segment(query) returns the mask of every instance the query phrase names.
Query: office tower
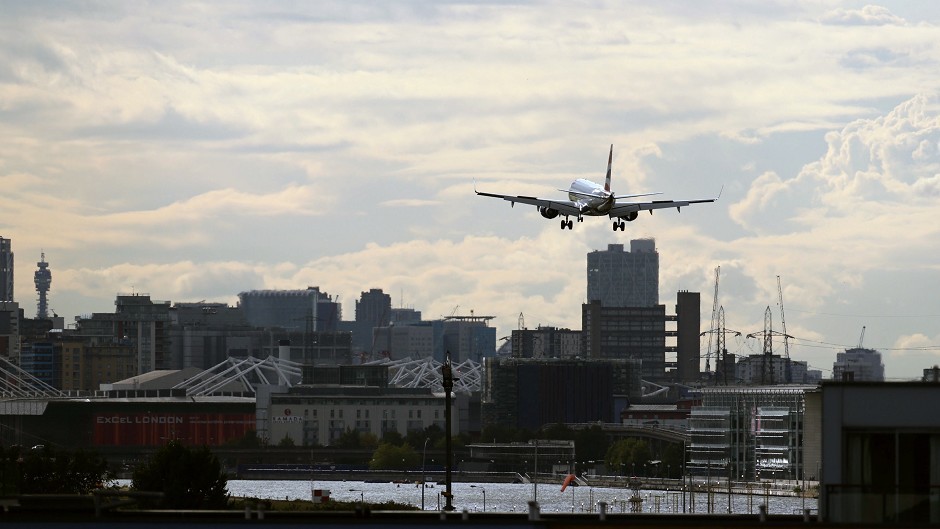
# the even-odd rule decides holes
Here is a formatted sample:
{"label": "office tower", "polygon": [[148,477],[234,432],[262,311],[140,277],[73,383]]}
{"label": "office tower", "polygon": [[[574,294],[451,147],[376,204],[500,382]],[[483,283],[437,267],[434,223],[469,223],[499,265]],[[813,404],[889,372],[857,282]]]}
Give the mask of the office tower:
{"label": "office tower", "polygon": [[248,323],[253,326],[270,328],[275,327],[286,329],[298,329],[310,332],[319,330],[320,315],[318,311],[320,307],[320,292],[318,287],[309,287],[304,290],[255,290],[238,293],[240,306]]}
{"label": "office tower", "polygon": [[41,260],[37,264],[38,268],[34,274],[34,283],[38,295],[37,314],[37,319],[44,319],[48,318],[48,313],[47,294],[51,284],[52,277],[51,272],[48,267],[49,263],[45,262],[44,253],[41,253]]}
{"label": "office tower", "polygon": [[665,378],[666,328],[666,314],[664,305],[648,307],[604,307],[597,299],[582,306],[583,357],[591,359],[633,359],[642,361],[641,372],[644,380],[653,381],[661,381]]}
{"label": "office tower", "polygon": [[700,377],[700,342],[701,326],[700,293],[696,292],[680,291],[677,295],[676,313],[677,329],[677,375],[680,383],[695,383]]}
{"label": "office tower", "polygon": [[594,251],[587,254],[587,302],[598,300],[603,307],[651,307],[659,304],[658,287],[659,258],[653,239],[631,240],[630,252],[625,252],[623,244],[609,244],[606,251]]}
{"label": "office tower", "polygon": [[0,301],[5,301],[10,302],[14,301],[14,256],[12,251],[11,240],[0,236]]}
{"label": "office tower", "polygon": [[355,306],[355,322],[362,324],[368,324],[371,335],[371,328],[388,326],[391,318],[391,300],[390,295],[386,294],[380,289],[373,289],[366,292],[362,292]]}
{"label": "office tower", "polygon": [[98,343],[109,342],[132,347],[136,355],[136,362],[139,374],[165,369],[179,369],[173,362],[169,341],[170,311],[170,301],[153,301],[148,294],[117,294],[114,313],[93,313],[90,318],[77,319],[77,334],[91,337]]}
{"label": "office tower", "polygon": [[20,338],[20,311],[18,303],[7,301],[0,301],[0,356],[10,360],[15,363],[19,363],[21,341]]}
{"label": "office tower", "polygon": [[837,354],[837,360],[833,363],[832,379],[843,381],[876,381],[881,382],[885,381],[884,370],[880,352],[876,350],[859,347],[855,347]]}

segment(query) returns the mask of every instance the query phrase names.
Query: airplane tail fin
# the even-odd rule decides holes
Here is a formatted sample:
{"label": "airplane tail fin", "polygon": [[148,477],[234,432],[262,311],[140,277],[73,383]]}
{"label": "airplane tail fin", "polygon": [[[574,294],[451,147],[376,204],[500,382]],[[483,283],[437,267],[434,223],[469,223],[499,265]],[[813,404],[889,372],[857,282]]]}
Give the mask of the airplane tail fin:
{"label": "airplane tail fin", "polygon": [[607,171],[605,181],[605,186],[604,188],[609,194],[611,187],[610,188],[611,179],[612,153],[613,143],[610,148]]}

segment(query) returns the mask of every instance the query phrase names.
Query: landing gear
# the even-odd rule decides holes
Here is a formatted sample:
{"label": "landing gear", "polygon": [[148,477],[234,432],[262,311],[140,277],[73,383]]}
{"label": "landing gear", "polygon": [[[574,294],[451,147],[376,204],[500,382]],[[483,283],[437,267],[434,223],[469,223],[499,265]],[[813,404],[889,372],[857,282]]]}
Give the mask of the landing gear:
{"label": "landing gear", "polygon": [[620,231],[625,231],[625,227],[626,223],[622,220],[618,220],[620,221],[614,221],[612,225],[612,230],[617,232],[618,228]]}
{"label": "landing gear", "polygon": [[562,219],[560,223],[560,229],[564,230],[565,229],[571,230],[573,227],[573,221],[569,219]]}

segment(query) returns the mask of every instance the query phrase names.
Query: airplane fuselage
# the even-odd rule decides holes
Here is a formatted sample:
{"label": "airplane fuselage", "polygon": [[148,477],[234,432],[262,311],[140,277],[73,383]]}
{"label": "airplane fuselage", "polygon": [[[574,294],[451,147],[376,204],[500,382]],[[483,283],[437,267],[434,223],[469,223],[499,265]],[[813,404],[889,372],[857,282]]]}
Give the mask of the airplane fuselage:
{"label": "airplane fuselage", "polygon": [[603,186],[595,182],[585,179],[578,179],[571,183],[568,194],[569,200],[577,204],[583,215],[594,216],[602,216],[607,215],[614,202],[613,194],[604,190]]}

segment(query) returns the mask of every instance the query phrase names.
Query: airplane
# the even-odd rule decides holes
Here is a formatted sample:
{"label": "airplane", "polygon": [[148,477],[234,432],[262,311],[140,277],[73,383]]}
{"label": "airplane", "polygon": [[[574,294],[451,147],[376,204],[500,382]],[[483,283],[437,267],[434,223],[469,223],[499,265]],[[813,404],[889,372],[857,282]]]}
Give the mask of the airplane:
{"label": "airplane", "polygon": [[613,144],[611,144],[605,181],[603,185],[586,179],[577,179],[570,186],[568,190],[558,189],[568,193],[568,200],[543,199],[534,197],[505,195],[478,191],[474,185],[474,190],[477,195],[504,199],[512,204],[519,203],[535,205],[544,218],[553,219],[560,215],[565,216],[560,222],[560,228],[571,230],[573,226],[572,216],[582,223],[584,216],[608,216],[613,220],[612,231],[625,231],[626,222],[636,220],[640,211],[648,210],[652,215],[653,210],[674,207],[681,212],[681,207],[693,204],[717,201],[721,194],[714,198],[675,201],[671,200],[639,201],[620,202],[619,199],[635,198],[663,194],[658,192],[624,195],[615,195],[610,188]]}

